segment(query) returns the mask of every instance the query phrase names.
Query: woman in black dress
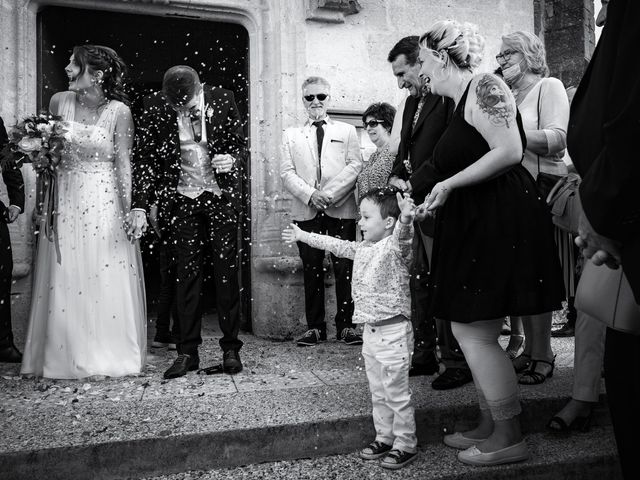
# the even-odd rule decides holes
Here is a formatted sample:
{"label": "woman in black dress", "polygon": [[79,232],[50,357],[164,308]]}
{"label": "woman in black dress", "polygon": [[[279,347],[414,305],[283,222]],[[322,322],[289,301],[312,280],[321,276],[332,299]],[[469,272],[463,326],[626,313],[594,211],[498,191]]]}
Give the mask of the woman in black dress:
{"label": "woman in black dress", "polygon": [[452,322],[452,329],[470,365],[480,402],[480,417],[478,427],[468,432],[457,432],[444,438],[446,444],[462,450],[457,456],[462,462],[477,465],[490,465],[520,461],[528,458],[528,450],[521,434],[518,417],[521,410],[518,395],[517,380],[512,364],[498,342],[503,318],[508,315],[528,315],[559,308],[564,294],[560,269],[556,255],[551,222],[531,176],[521,164],[524,135],[513,96],[502,80],[491,74],[473,75],[473,68],[480,63],[484,41],[471,26],[446,21],[437,23],[420,38],[422,73],[432,93],[452,98],[457,105],[452,120],[434,150],[433,160],[437,176],[430,194],[416,214],[437,214],[430,285],[432,308],[435,317]]}

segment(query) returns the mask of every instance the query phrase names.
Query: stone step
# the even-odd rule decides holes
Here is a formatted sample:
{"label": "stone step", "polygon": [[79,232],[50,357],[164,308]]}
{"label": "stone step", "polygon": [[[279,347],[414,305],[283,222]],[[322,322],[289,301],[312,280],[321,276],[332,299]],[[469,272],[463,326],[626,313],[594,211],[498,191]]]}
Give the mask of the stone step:
{"label": "stone step", "polygon": [[[257,463],[341,454],[355,451],[374,437],[367,384],[350,379],[344,372],[315,372],[314,378],[334,379],[333,384],[317,385],[308,378],[312,372],[298,372],[287,377],[279,377],[281,383],[289,380],[291,388],[269,389],[269,383],[279,380],[266,376],[247,376],[245,381],[264,383],[264,389],[221,394],[227,381],[242,384],[242,377],[217,376],[203,380],[202,393],[195,389],[185,395],[182,383],[188,385],[189,379],[179,379],[162,385],[164,393],[146,399],[123,395],[119,401],[97,398],[86,404],[76,401],[69,410],[16,410],[8,417],[31,435],[22,436],[11,428],[15,423],[8,423],[5,437],[14,437],[15,443],[0,450],[0,477],[14,480],[42,478],[67,480],[93,478],[107,479],[132,478],[197,470],[206,470]],[[438,392],[431,389],[426,377],[412,379],[413,396],[416,407],[419,442],[429,448],[439,448],[443,431],[470,427],[477,413],[474,388],[470,385],[448,392]],[[540,386],[523,389],[523,430],[530,433],[542,432],[548,419],[566,402],[566,397],[556,393],[569,391],[572,369],[559,369],[552,381]],[[599,407],[594,418],[595,427],[610,425],[606,407]],[[217,394],[207,393],[213,384],[219,386]],[[5,413],[10,412],[10,405],[2,407]],[[52,432],[44,425],[55,425]]]}
{"label": "stone step", "polygon": [[359,458],[356,452],[306,459],[255,464],[227,469],[218,469],[182,472],[174,474],[144,478],[144,480],[179,480],[194,479],[207,480],[250,479],[289,480],[296,479],[317,480],[353,480],[370,479],[383,480],[387,479],[420,480],[428,479],[439,480],[540,480],[547,479],[578,480],[621,479],[611,427],[596,427],[585,433],[575,433],[567,437],[544,433],[538,433],[527,436],[527,441],[531,454],[530,460],[516,464],[491,467],[471,467],[460,463],[456,457],[456,451],[441,444],[420,445],[418,458],[410,465],[399,471],[384,470],[376,461],[366,461]]}

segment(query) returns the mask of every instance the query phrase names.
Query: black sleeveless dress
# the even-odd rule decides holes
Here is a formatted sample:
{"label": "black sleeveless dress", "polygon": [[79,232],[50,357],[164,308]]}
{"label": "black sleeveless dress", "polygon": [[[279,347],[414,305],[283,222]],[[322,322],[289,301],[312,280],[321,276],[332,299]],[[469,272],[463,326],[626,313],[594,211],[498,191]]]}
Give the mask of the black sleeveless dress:
{"label": "black sleeveless dress", "polygon": [[[433,259],[429,283],[431,291],[431,310],[436,318],[465,323],[508,316],[532,315],[559,309],[564,298],[564,287],[549,213],[543,200],[539,198],[534,179],[522,165],[518,164],[502,174],[483,183],[453,190],[437,214],[434,240]],[[480,133],[463,118],[469,87],[468,85],[450,123],[434,150],[433,163],[440,179],[448,178],[472,164],[491,149]],[[518,126],[523,139],[524,135],[518,113]]]}

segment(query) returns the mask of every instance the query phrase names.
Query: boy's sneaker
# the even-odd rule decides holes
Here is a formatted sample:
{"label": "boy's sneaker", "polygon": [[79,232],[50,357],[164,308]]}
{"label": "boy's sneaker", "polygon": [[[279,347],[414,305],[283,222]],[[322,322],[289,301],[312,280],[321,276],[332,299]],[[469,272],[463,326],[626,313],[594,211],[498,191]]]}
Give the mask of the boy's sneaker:
{"label": "boy's sneaker", "polygon": [[339,339],[343,342],[348,345],[362,345],[363,341],[362,337],[356,332],[354,328],[344,328],[341,333]]}
{"label": "boy's sneaker", "polygon": [[312,346],[316,345],[321,342],[326,341],[326,333],[322,333],[319,329],[309,329],[297,342],[297,346]]}
{"label": "boy's sneaker", "polygon": [[374,460],[379,458],[387,454],[392,448],[392,446],[379,441],[374,441],[366,447],[358,452],[360,457],[366,460]]}
{"label": "boy's sneaker", "polygon": [[388,469],[398,469],[402,468],[412,462],[417,458],[417,453],[411,453],[396,449],[392,449],[380,462],[381,466]]}
{"label": "boy's sneaker", "polygon": [[151,344],[151,348],[163,348],[168,347],[169,350],[176,350],[176,339],[172,335],[168,334],[156,334]]}

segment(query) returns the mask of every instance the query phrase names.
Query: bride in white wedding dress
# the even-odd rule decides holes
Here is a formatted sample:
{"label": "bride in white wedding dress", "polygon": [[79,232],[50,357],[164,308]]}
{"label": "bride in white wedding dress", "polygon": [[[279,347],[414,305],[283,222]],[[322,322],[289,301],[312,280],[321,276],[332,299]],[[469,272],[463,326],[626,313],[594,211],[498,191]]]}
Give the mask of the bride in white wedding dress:
{"label": "bride in white wedding dress", "polygon": [[125,232],[124,219],[131,203],[131,176],[130,155],[134,131],[133,120],[121,85],[125,64],[111,48],[85,45],[74,49],[66,70],[69,80],[69,91],[56,93],[49,104],[51,113],[62,117],[68,129],[68,137],[57,172],[57,245],[41,233],[39,237],[28,331],[21,371],[23,375],[62,379],[77,379],[98,376],[116,377],[140,373],[145,364],[146,344],[146,314],[142,266],[138,242],[132,243]]}

